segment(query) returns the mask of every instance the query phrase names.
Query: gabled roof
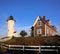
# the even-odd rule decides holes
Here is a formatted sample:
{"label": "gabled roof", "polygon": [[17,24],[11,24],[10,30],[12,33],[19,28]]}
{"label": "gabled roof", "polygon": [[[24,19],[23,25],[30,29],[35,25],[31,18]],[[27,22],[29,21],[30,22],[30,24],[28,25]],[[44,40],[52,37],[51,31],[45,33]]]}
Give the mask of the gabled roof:
{"label": "gabled roof", "polygon": [[45,16],[42,16],[45,18],[43,18],[40,16],[39,15],[33,25],[34,27],[35,25],[36,24],[38,20],[40,20],[44,23],[46,23]]}
{"label": "gabled roof", "polygon": [[49,27],[56,31],[56,27],[55,26],[53,27],[52,25],[48,25],[47,22],[48,21],[50,20],[46,20],[44,15],[43,18],[40,16],[39,15],[33,25],[33,28],[39,19],[45,24]]}
{"label": "gabled roof", "polygon": [[39,15],[33,25],[34,27],[35,25],[40,18],[40,17]]}

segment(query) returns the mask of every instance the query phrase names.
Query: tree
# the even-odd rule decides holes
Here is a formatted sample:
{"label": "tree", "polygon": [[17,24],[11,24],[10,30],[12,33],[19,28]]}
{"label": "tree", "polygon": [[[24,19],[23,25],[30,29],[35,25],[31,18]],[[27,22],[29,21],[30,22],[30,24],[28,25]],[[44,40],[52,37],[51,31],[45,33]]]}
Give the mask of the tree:
{"label": "tree", "polygon": [[27,36],[27,32],[24,30],[23,29],[20,33],[20,35],[24,37],[26,34]]}

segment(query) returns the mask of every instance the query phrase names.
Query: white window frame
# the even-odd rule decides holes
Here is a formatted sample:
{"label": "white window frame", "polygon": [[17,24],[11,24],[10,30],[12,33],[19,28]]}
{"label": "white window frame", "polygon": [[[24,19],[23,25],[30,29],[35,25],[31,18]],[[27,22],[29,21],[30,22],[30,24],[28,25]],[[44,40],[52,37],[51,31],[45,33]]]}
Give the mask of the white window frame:
{"label": "white window frame", "polygon": [[42,21],[38,21],[37,26],[41,26],[42,25]]}
{"label": "white window frame", "polygon": [[37,34],[42,34],[42,29],[37,29]]}

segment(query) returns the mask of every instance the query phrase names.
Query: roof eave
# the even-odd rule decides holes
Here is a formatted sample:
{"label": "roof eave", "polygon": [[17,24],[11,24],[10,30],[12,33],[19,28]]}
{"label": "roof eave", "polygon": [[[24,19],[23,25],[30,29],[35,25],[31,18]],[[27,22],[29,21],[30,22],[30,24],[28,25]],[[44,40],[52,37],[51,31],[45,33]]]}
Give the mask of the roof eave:
{"label": "roof eave", "polygon": [[33,28],[37,22],[37,21],[42,17],[38,16],[33,25]]}

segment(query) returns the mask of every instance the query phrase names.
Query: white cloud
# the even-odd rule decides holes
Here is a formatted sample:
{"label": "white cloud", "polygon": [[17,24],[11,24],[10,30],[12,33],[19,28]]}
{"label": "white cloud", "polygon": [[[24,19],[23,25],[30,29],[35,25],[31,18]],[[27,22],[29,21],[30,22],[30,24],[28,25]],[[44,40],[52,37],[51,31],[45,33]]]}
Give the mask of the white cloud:
{"label": "white cloud", "polygon": [[2,37],[6,37],[7,35],[7,27],[8,26],[4,25],[0,27],[0,39]]}
{"label": "white cloud", "polygon": [[60,26],[57,26],[57,34],[60,35]]}

